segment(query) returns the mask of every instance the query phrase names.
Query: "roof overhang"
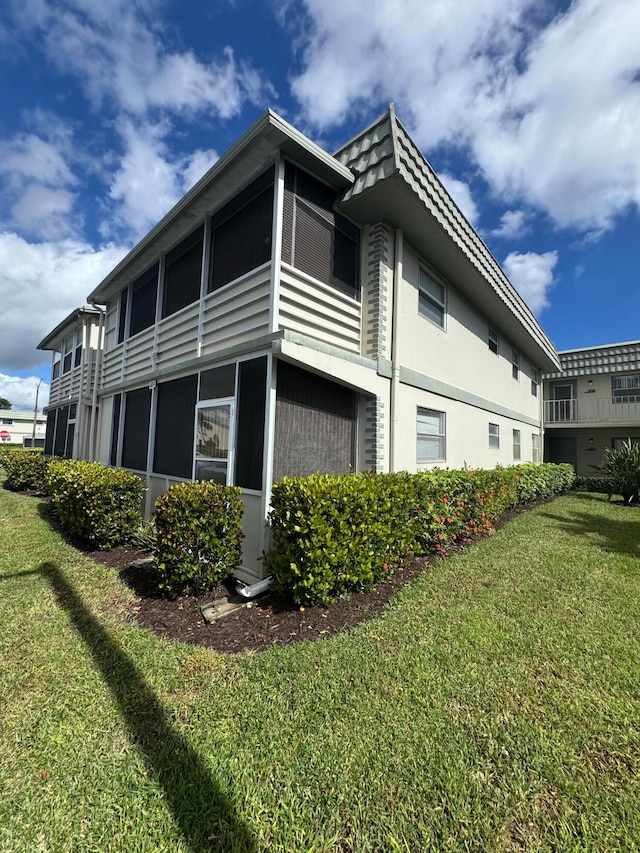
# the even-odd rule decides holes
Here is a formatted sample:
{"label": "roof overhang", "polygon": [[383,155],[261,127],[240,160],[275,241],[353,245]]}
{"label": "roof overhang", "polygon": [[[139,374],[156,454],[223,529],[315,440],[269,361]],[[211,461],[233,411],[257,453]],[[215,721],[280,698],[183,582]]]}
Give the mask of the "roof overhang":
{"label": "roof overhang", "polygon": [[87,316],[99,316],[100,312],[98,309],[90,306],[84,306],[76,309],[68,315],[44,338],[37,345],[37,350],[48,350],[55,349],[70,333],[75,326],[79,325],[78,321]]}
{"label": "roof overhang", "polygon": [[[521,305],[510,304],[482,274],[462,246],[450,236],[398,171],[340,204],[340,208],[355,221],[363,223],[385,220],[390,227],[402,229],[404,237],[426,261],[468,299],[478,309],[484,313],[490,323],[500,329],[527,358],[531,363],[545,371],[557,370],[559,365],[554,356],[553,347],[545,336],[539,342],[531,333],[538,331],[536,322],[532,315],[529,329],[518,316],[531,313],[523,301]],[[520,299],[516,294],[510,294],[513,299]]]}
{"label": "roof overhang", "polygon": [[352,171],[306,137],[272,110],[267,110],[140,242],[127,255],[88,297],[88,301],[105,302],[155,262],[162,251],[166,251],[181,240],[208,215],[221,207],[274,161],[278,151],[309,169],[337,190],[343,189],[354,181]]}

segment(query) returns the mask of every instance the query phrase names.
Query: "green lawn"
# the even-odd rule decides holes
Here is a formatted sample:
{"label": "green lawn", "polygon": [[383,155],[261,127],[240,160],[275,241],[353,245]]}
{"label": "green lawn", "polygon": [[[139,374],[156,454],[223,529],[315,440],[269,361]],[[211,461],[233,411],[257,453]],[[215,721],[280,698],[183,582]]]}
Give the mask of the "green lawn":
{"label": "green lawn", "polygon": [[440,561],[416,584],[398,596],[383,617],[333,639],[234,658],[161,640],[118,617],[117,600],[128,597],[113,572],[78,555],[41,519],[41,502],[0,490],[0,851],[318,851],[633,851],[640,845],[640,509],[613,505],[594,495],[567,496],[518,517],[500,532],[454,558]]}

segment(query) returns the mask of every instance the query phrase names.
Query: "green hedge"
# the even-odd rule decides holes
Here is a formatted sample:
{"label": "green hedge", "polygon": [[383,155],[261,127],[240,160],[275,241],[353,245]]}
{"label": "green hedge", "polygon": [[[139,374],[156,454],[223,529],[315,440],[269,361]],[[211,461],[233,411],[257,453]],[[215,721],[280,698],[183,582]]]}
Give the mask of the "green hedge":
{"label": "green hedge", "polygon": [[185,592],[198,593],[216,586],[240,565],[241,554],[243,502],[239,488],[225,486],[209,481],[178,483],[156,500],[155,522],[156,530],[156,565],[162,577],[162,587],[173,593]]}
{"label": "green hedge", "polygon": [[612,478],[606,477],[588,476],[590,477],[576,477],[571,488],[575,491],[590,492],[606,494],[610,496],[617,493],[616,488],[616,484]]}
{"label": "green hedge", "polygon": [[94,548],[105,550],[127,541],[140,523],[143,485],[138,476],[124,470],[106,467],[96,462],[53,459],[49,464],[46,483],[53,507],[64,530]]}
{"label": "green hedge", "polygon": [[574,475],[571,465],[518,465],[503,469],[471,471],[436,470],[414,474],[403,473],[329,476],[319,475],[303,478],[285,478],[273,486],[270,519],[273,545],[264,559],[277,589],[290,595],[299,604],[331,600],[334,596],[351,590],[368,589],[388,575],[411,554],[420,555],[443,551],[447,545],[492,528],[493,523],[507,508],[562,492],[570,487]]}
{"label": "green hedge", "polygon": [[7,488],[15,491],[24,490],[33,490],[46,495],[46,476],[50,458],[43,456],[42,449],[24,449],[20,448],[1,453],[0,462],[7,473],[5,484]]}

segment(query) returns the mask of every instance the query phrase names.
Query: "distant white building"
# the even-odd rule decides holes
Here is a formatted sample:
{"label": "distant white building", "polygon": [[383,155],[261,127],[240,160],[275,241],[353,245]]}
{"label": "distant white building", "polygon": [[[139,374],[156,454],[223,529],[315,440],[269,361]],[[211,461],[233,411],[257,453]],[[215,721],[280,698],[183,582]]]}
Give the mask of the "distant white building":
{"label": "distant white building", "polygon": [[547,374],[544,378],[544,404],[545,460],[552,462],[570,462],[579,476],[594,476],[596,472],[593,466],[602,463],[605,449],[613,449],[628,438],[640,443],[640,341],[631,341],[559,352],[561,371]]}
{"label": "distant white building", "polygon": [[[18,411],[10,409],[0,409],[0,444],[21,444],[25,446],[31,446],[34,433],[34,411]],[[36,418],[35,447],[44,447],[46,416],[40,413]]]}

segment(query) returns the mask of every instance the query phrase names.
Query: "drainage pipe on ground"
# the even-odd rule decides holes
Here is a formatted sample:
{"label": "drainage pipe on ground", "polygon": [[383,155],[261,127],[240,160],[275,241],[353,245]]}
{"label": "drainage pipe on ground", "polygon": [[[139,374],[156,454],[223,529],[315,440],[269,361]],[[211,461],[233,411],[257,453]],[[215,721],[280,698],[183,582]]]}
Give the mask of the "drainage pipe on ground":
{"label": "drainage pipe on ground", "polygon": [[243,581],[239,581],[236,591],[238,594],[248,599],[253,598],[270,588],[272,581],[272,577],[268,575],[268,577],[251,585],[246,585]]}

